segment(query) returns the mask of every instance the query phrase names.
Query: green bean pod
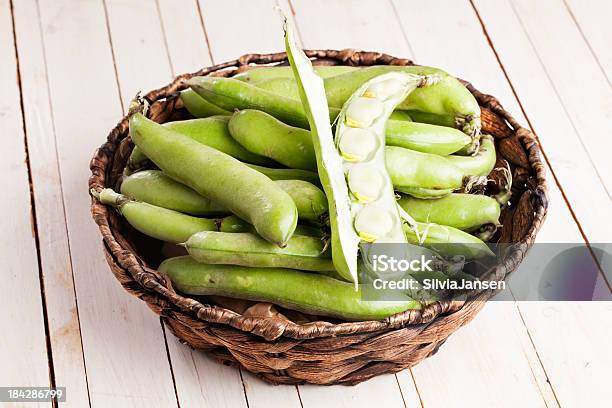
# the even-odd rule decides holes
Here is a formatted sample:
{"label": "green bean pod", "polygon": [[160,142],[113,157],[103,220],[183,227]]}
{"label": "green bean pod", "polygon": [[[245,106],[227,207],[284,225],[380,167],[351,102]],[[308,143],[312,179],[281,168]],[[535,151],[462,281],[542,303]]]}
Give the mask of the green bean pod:
{"label": "green bean pod", "polygon": [[[481,127],[480,114],[480,108],[475,98],[459,80],[439,69],[422,66],[372,66],[325,79],[325,85],[329,106],[338,106],[345,101],[360,85],[374,77],[386,73],[399,71],[419,75],[437,75],[440,80],[435,84],[415,90],[399,105],[399,109],[442,116],[450,116],[454,118],[454,126],[470,136],[476,150]],[[410,113],[414,120],[419,120]]]}
{"label": "green bean pod", "polygon": [[300,180],[278,180],[274,182],[290,195],[296,205],[298,212],[298,219],[315,222],[320,222],[322,216],[328,212],[328,203],[327,198],[321,189],[314,185],[308,182]]}
{"label": "green bean pod", "polygon": [[254,225],[258,233],[267,240],[280,246],[284,246],[291,236],[297,223],[297,209],[290,196],[267,177],[230,156],[215,149],[197,142],[184,135],[170,130],[148,119],[140,113],[135,113],[129,118],[130,134],[135,144],[168,176],[190,187],[200,194],[213,200]]}
{"label": "green bean pod", "polygon": [[[229,233],[238,233],[243,232],[256,233],[256,232],[253,226],[245,221],[234,215],[221,218],[218,223],[218,231]],[[297,224],[296,228],[294,232],[294,236],[299,235],[321,238],[324,238],[325,234],[323,230],[320,228],[308,225]]]}
{"label": "green bean pod", "polygon": [[[472,152],[476,151],[481,126],[480,113],[480,108],[475,98],[458,79],[439,69],[422,66],[389,66],[374,66],[358,69],[353,69],[337,66],[327,67],[330,73],[336,70],[337,74],[325,78],[325,87],[329,108],[340,108],[357,89],[365,82],[379,75],[391,72],[402,72],[419,75],[438,75],[441,80],[434,86],[423,88],[412,93],[400,104],[399,109],[408,110],[413,120],[437,125],[455,127],[472,137]],[[288,98],[295,98],[298,93],[297,86],[286,67],[269,67],[260,69],[261,74],[253,82],[267,91],[273,92]],[[345,68],[347,72],[341,73]],[[249,78],[246,73],[244,78]]]}
{"label": "green bean pod", "polygon": [[412,118],[411,117],[407,111],[399,110],[394,110],[391,115],[390,114],[389,120],[387,123],[392,120],[399,121],[413,122]]}
{"label": "green bean pod", "polygon": [[299,99],[299,92],[296,84],[293,78],[272,78],[264,80],[254,83],[258,88],[281,95],[287,97],[295,99]]}
{"label": "green bean pod", "polygon": [[199,194],[192,189],[176,181],[165,175],[160,170],[144,170],[123,178],[120,189],[121,193],[131,198],[157,206],[189,214],[209,216],[228,214],[230,211],[226,208]]}
{"label": "green bean pod", "polygon": [[402,192],[416,198],[427,200],[440,198],[452,193],[454,189],[430,189],[418,187],[409,187],[405,186],[400,188]]}
{"label": "green bean pod", "polygon": [[409,243],[417,245],[421,245],[434,251],[445,257],[463,256],[468,260],[480,258],[494,255],[490,248],[480,239],[461,230],[448,226],[430,223],[424,223],[418,222],[414,228],[408,224],[404,224],[404,232]]}
{"label": "green bean pod", "polygon": [[414,197],[404,196],[398,201],[399,205],[417,221],[427,223],[431,223],[445,225],[466,231],[472,231],[485,224],[499,224],[500,205],[494,198],[483,195],[453,193],[436,200],[412,198]]}
{"label": "green bean pod", "polygon": [[[186,82],[195,92],[215,104],[225,109],[233,111],[237,109],[255,109],[263,111],[291,125],[307,129],[309,126],[305,111],[300,101],[261,89],[248,83],[231,78],[213,77],[194,77]],[[337,111],[330,110],[328,120],[336,117]]]}
{"label": "green bean pod", "polygon": [[180,98],[188,112],[197,118],[204,118],[217,115],[231,115],[230,111],[221,108],[213,104],[200,96],[191,89],[186,89],[180,92]]}
{"label": "green bean pod", "polygon": [[299,90],[300,100],[305,112],[311,131],[316,157],[319,176],[328,200],[332,241],[332,258],[335,268],[340,276],[354,283],[356,290],[358,287],[357,257],[359,238],[353,227],[349,204],[350,200],[349,192],[342,166],[342,159],[335,146],[323,81],[315,72],[310,61],[296,42],[294,36],[294,31],[290,22],[286,18],[284,23],[285,39],[285,46],[289,62]]}
{"label": "green bean pod", "polygon": [[265,175],[273,180],[301,180],[306,181],[315,185],[320,185],[320,182],[318,174],[312,171],[296,169],[271,168],[255,165],[247,164],[247,166]]}
{"label": "green bean pod", "polygon": [[476,176],[487,176],[493,169],[496,162],[496,153],[493,138],[489,135],[483,135],[480,142],[480,149],[476,155],[472,156],[451,155],[446,158],[465,175]]}
{"label": "green bean pod", "polygon": [[[121,185],[121,193],[133,199],[161,207],[178,211],[189,214],[210,216],[228,214],[232,211],[222,206],[201,195],[192,189],[170,178],[158,170],[143,170],[124,178]],[[290,195],[298,210],[298,218],[309,221],[321,221],[321,216],[327,212],[327,200],[323,192],[316,186],[308,182],[300,180],[279,180],[274,182]]]}
{"label": "green bean pod", "polygon": [[470,143],[471,139],[470,137],[457,129],[414,122],[409,122],[397,120],[388,120],[386,128],[386,141],[387,145],[407,148],[416,151],[446,156],[459,150]]}
{"label": "green bean pod", "polygon": [[444,157],[427,153],[417,152],[399,147],[387,147],[385,151],[385,156],[387,169],[391,177],[395,190],[410,194],[415,187],[433,190],[453,190],[461,187],[463,179],[463,175],[461,171],[452,164]]}
{"label": "green bean pod", "polygon": [[137,230],[148,236],[167,242],[174,243],[181,243],[186,241],[189,237],[198,232],[203,231],[215,231],[217,228],[215,220],[194,217],[146,203],[132,200],[126,196],[117,193],[110,189],[103,189],[99,194],[95,194],[101,203],[115,207],[124,218]]}
{"label": "green bean pod", "polygon": [[210,265],[199,263],[189,256],[166,259],[158,269],[170,278],[174,288],[189,295],[218,295],[255,301],[268,302],[290,309],[310,314],[334,317],[346,320],[362,321],[383,319],[397,313],[412,309],[421,309],[420,302],[408,298],[402,301],[364,301],[360,290],[355,292],[353,284],[317,274],[281,268],[252,268],[229,265]]}
{"label": "green bean pod", "polygon": [[317,165],[311,133],[307,130],[287,125],[265,112],[247,109],[235,113],[229,121],[228,128],[231,135],[237,142],[249,151],[258,155],[270,158],[290,168],[308,170],[317,170]]}
{"label": "green bean pod", "polygon": [[[281,163],[294,168],[300,166],[316,169],[316,157],[310,131],[285,125],[275,118],[261,111],[246,110],[238,113],[230,120],[230,131],[238,141],[254,153],[272,158]],[[418,151],[423,151],[427,153],[444,154],[457,150],[469,142],[469,137],[455,129],[395,120],[387,120],[385,141],[388,145],[405,147],[412,146]],[[403,174],[399,167],[388,168],[390,174]]]}
{"label": "green bean pod", "polygon": [[[283,78],[293,79],[294,76],[290,66],[276,66],[272,67],[262,67],[254,68],[234,76],[233,78],[252,83],[259,83],[268,80]],[[358,69],[357,67],[340,65],[330,66],[321,65],[317,66],[313,66],[315,72],[322,78],[326,78],[338,75]]]}
{"label": "green bean pod", "polygon": [[[263,165],[270,165],[275,163],[269,158],[255,154],[249,151],[232,138],[228,130],[229,116],[214,116],[206,118],[169,122],[162,125],[171,130],[182,134],[198,142],[216,149],[245,162]],[[138,146],[135,146],[128,160],[126,167],[129,169],[128,174],[132,171],[142,167],[142,162],[147,159]]]}
{"label": "green bean pod", "polygon": [[267,267],[288,268],[311,271],[333,271],[334,269],[329,251],[325,250],[323,241],[319,238],[309,236],[295,235],[287,242],[287,246],[283,248],[274,245],[254,234],[246,232],[242,233],[230,233],[210,231],[203,231],[192,236],[184,243],[189,255],[200,262],[211,264],[218,264],[237,265],[253,267]]}
{"label": "green bean pod", "polygon": [[[455,116],[451,114],[442,115],[412,110],[408,110],[407,113],[412,119],[415,122],[453,128],[457,127],[455,120]],[[468,151],[470,146],[465,147],[466,151]]]}

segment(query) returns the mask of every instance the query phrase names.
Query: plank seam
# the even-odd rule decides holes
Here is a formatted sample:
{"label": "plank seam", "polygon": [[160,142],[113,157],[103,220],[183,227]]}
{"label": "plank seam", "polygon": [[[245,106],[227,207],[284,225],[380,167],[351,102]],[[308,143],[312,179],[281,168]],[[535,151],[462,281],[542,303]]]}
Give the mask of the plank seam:
{"label": "plank seam", "polygon": [[122,112],[125,112],[125,109],[123,100],[124,98],[121,92],[121,89],[119,81],[119,76],[117,66],[116,59],[111,32],[110,26],[108,9],[107,7],[106,0],[102,0],[102,3],[104,11],[104,17],[106,28],[107,34],[107,38],[109,42],[110,48],[113,64],[113,68],[115,75],[115,80],[118,92],[120,99],[120,104]]}
{"label": "plank seam", "polygon": [[211,48],[209,38],[204,20],[203,13],[201,9],[200,4],[198,0],[194,0],[196,4],[196,8],[197,10],[200,23],[203,30],[205,41],[206,43],[209,56],[213,65],[216,64],[216,63],[213,57]]}
{"label": "plank seam", "polygon": [[394,375],[396,382],[397,386],[398,386],[401,397],[404,407],[404,408],[408,408],[405,398],[403,394],[399,379],[397,376],[398,375],[394,373]]}
{"label": "plank seam", "polygon": [[241,382],[242,386],[243,392],[244,397],[247,408],[250,408],[249,401],[246,389],[246,385],[243,376],[242,369],[239,365],[238,368],[238,369]]}
{"label": "plank seam", "polygon": [[425,407],[420,393],[418,387],[416,383],[416,378],[415,380],[414,374],[411,368],[410,367],[409,372],[415,386],[415,389],[417,393],[421,407],[423,408]]}
{"label": "plank seam", "polygon": [[180,400],[179,399],[175,376],[174,374],[174,370],[172,365],[170,352],[169,350],[168,341],[164,325],[161,316],[159,319],[161,327],[163,333],[164,341],[165,348],[170,370],[173,386],[174,391],[178,408],[181,408]]}
{"label": "plank seam", "polygon": [[[558,407],[562,407],[561,406],[559,399],[551,382],[547,371],[543,363],[536,346],[534,341],[529,330],[526,330],[529,340],[533,347],[537,357],[540,365],[546,377],[546,381],[554,397]],[[529,366],[536,381],[535,382],[546,405],[548,407],[547,401],[544,397],[543,392],[539,385],[532,368],[530,363]],[[524,318],[521,309],[515,301],[515,306],[518,312],[520,318],[524,325],[527,329],[527,324]]]}
{"label": "plank seam", "polygon": [[299,402],[301,407],[303,408],[304,406],[300,392],[299,388],[296,384],[295,387],[298,397]]}
{"label": "plank seam", "polygon": [[176,75],[175,71],[170,54],[166,31],[162,16],[161,9],[160,10],[159,0],[155,0],[156,8],[162,33],[162,37],[166,54],[173,77]]}
{"label": "plank seam", "polygon": [[608,76],[599,58],[595,52],[594,49],[589,41],[571,8],[567,1],[568,0],[562,0],[571,18],[576,26],[594,59],[595,59],[602,73],[606,79],[609,85],[612,86],[611,80]]}
{"label": "plank seam", "polygon": [[414,50],[412,47],[407,35],[396,7],[393,1],[392,0],[388,0],[389,3],[398,23],[403,36],[404,40],[408,47],[411,56],[412,55],[416,60],[416,55]]}

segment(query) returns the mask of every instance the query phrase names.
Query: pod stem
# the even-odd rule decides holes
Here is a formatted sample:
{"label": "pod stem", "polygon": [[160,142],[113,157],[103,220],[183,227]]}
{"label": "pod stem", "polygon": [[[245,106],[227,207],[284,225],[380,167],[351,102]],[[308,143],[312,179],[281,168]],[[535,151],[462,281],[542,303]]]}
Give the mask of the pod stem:
{"label": "pod stem", "polygon": [[465,133],[471,138],[471,142],[467,149],[467,153],[470,155],[475,155],[478,153],[480,146],[480,142],[481,120],[479,116],[471,115],[465,116],[456,116],[455,121],[456,127],[461,130]]}
{"label": "pod stem", "polygon": [[490,223],[492,224],[486,224],[481,227],[478,232],[474,235],[480,239],[484,242],[486,242],[490,240],[494,235],[498,229],[501,225]]}
{"label": "pod stem", "polygon": [[113,190],[109,188],[105,188],[98,192],[92,189],[91,194],[103,204],[112,206],[116,208],[120,213],[122,205],[124,205],[131,200],[128,197],[121,194],[117,193]]}
{"label": "pod stem", "polygon": [[505,167],[499,167],[494,169],[493,171],[500,172],[502,176],[498,186],[500,192],[494,196],[496,200],[502,207],[506,205],[509,201],[512,195],[512,191],[511,191],[513,179],[511,170],[508,162],[506,160]]}
{"label": "pod stem", "polygon": [[428,75],[422,75],[417,85],[417,88],[426,87],[436,84],[442,80],[442,76],[438,74],[432,74]]}
{"label": "pod stem", "polygon": [[133,161],[129,159],[125,166],[123,172],[123,176],[127,177],[136,172],[146,169],[151,162],[150,160],[146,160],[138,162]]}
{"label": "pod stem", "polygon": [[127,116],[130,117],[137,113],[141,113],[146,116],[150,105],[148,101],[143,97],[141,92],[139,91],[130,103]]}
{"label": "pod stem", "polygon": [[461,192],[469,194],[481,194],[484,190],[489,180],[486,176],[465,176],[463,180],[463,186]]}

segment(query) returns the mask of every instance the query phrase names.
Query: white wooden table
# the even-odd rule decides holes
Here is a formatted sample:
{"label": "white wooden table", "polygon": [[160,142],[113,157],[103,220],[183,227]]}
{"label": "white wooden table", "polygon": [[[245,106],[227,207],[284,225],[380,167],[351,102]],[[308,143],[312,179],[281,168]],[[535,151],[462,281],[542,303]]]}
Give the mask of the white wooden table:
{"label": "white wooden table", "polygon": [[377,50],[443,68],[474,83],[478,89],[496,95],[510,111],[539,135],[548,168],[551,202],[548,219],[538,238],[540,242],[611,242],[612,139],[612,2],[605,0],[277,0],[0,0],[0,135],[3,147],[0,165],[2,230],[0,236],[0,385],[66,386],[69,407],[372,407],[612,407],[610,392],[612,303],[489,303],[473,322],[452,336],[438,354],[410,370],[376,378],[355,387],[270,386],[244,371],[218,365],[204,355],[178,343],[143,302],[127,294],[110,273],[102,255],[100,235],[90,217],[87,184],[89,159],[138,90],[148,90],[168,82],[175,75],[252,52],[283,51],[279,17],[272,7],[275,3],[292,12],[305,48],[355,48]]}

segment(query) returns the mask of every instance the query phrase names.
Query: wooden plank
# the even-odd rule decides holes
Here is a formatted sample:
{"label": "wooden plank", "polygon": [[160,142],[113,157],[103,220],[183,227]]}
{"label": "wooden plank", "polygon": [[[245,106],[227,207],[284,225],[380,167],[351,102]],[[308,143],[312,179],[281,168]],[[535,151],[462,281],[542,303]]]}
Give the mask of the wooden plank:
{"label": "wooden plank", "polygon": [[[551,188],[556,176],[582,227],[593,242],[607,242],[610,238],[602,235],[601,222],[612,224],[612,215],[609,211],[609,199],[603,186],[599,183],[575,183],[576,179],[595,180],[593,167],[578,135],[572,128],[570,119],[559,102],[554,90],[542,70],[538,69],[537,56],[527,51],[531,47],[518,47],[508,44],[501,56],[505,67],[521,77],[513,77],[514,86],[519,95],[523,107],[529,114],[529,121],[539,135],[546,157],[554,168],[554,174],[549,173]],[[474,22],[474,14],[465,2],[449,5],[449,2],[429,2],[427,7],[420,7],[420,13],[427,14],[427,19],[411,19],[405,24],[408,37],[421,39],[413,45],[418,61],[427,64],[443,66],[455,75],[468,79],[479,89],[496,96],[506,108],[526,126],[526,121],[512,90],[504,80],[493,52],[490,48],[479,24]],[[441,33],[452,36],[460,35],[470,42],[470,50],[457,46],[447,47],[443,53],[435,45],[445,40]],[[416,2],[396,2],[400,17],[409,19],[409,11],[416,7]],[[563,198],[552,188],[553,202],[563,202]],[[498,6],[487,1],[487,5],[497,15]],[[457,11],[447,14],[450,7]],[[474,50],[474,44],[478,44],[478,51]],[[425,39],[435,38],[436,42]],[[508,36],[509,42],[515,40]],[[535,72],[539,76],[534,79]]]}
{"label": "wooden plank", "polygon": [[[120,94],[121,93],[124,107],[128,106],[131,99],[140,91],[144,93],[168,83],[172,77],[169,58],[165,44],[159,15],[156,6],[152,1],[144,0],[134,1],[112,0],[105,0],[106,5],[108,24],[114,55]],[[135,29],[135,27],[146,27],[146,30]]]}
{"label": "wooden plank", "polygon": [[375,377],[367,381],[351,387],[347,387],[342,385],[337,385],[325,387],[314,385],[303,385],[299,387],[301,399],[304,407],[328,408],[359,408],[370,408],[374,406],[378,406],[388,408],[412,407],[415,405],[409,405],[405,404],[399,391],[396,376],[391,374]]}
{"label": "wooden plank", "polygon": [[[302,407],[297,386],[285,385],[274,386],[266,382],[245,370],[241,370],[244,388],[248,401],[249,408],[288,407]],[[333,397],[332,402],[337,401]]]}
{"label": "wooden plank", "polygon": [[103,256],[99,231],[91,219],[89,208],[90,200],[84,189],[89,175],[88,163],[95,148],[101,144],[109,130],[121,115],[121,110],[105,18],[104,5],[100,2],[40,1],[40,13],[47,65],[49,89],[57,140],[59,162],[67,225],[82,334],[83,346],[92,406],[172,406],[177,404],[167,359],[164,340],[159,327],[159,321],[141,301],[125,292],[109,271]]}
{"label": "wooden plank", "polygon": [[[277,3],[272,0],[265,2],[255,2],[241,3],[241,10],[245,7],[252,8],[258,17],[258,21],[265,21],[269,23],[268,27],[269,31],[258,33],[258,42],[249,42],[245,44],[241,41],[234,41],[233,39],[250,38],[252,27],[236,23],[231,33],[220,31],[221,27],[216,25],[218,19],[229,19],[242,18],[242,12],[236,16],[232,11],[232,5],[227,2],[215,1],[200,2],[199,6],[202,13],[202,18],[208,39],[212,50],[211,57],[214,62],[221,62],[261,48],[246,48],[250,46],[263,47],[267,52],[283,50],[282,32],[278,13],[272,9]],[[301,407],[296,387],[283,385],[274,387],[257,378],[244,370],[239,371],[232,368],[218,367],[218,363],[214,362],[207,358],[201,358],[200,362],[207,364],[209,372],[224,369],[219,374],[226,376],[236,376],[242,379],[244,389],[243,393],[236,390],[230,392],[226,391],[226,395],[231,395],[237,399],[246,395],[249,407],[262,407],[283,405],[289,407]],[[172,60],[177,74],[199,68],[173,62],[184,61],[188,60],[184,54],[190,51],[174,41],[175,46],[170,45],[171,39],[177,35],[169,32],[172,28],[165,25],[169,47],[175,51]],[[208,49],[202,49],[205,44],[197,42],[196,53],[202,56],[208,53]],[[165,22],[167,10],[160,8]],[[232,406],[238,406],[240,401],[236,401]],[[195,33],[197,31],[194,27],[190,31]]]}
{"label": "wooden plank", "polygon": [[[529,38],[529,44],[536,52],[540,61],[573,125],[577,131],[608,193],[608,197],[612,197],[612,162],[609,158],[608,150],[600,148],[609,141],[609,136],[612,132],[612,96],[610,92],[610,84],[573,21],[568,11],[563,5],[562,0],[544,0],[535,2],[522,0],[511,1],[512,8],[521,26]],[[547,29],[552,26],[556,27],[554,31]],[[511,15],[506,18],[514,20]]]}
{"label": "wooden plank", "polygon": [[215,63],[224,62],[248,53],[267,53],[284,51],[283,35],[278,13],[272,9],[277,3],[273,0],[251,0],[246,2],[239,0],[210,1],[198,0],[204,23],[204,27],[208,37],[211,53]]}
{"label": "wooden plank", "polygon": [[[534,378],[542,374],[533,371],[540,366],[529,338],[512,301],[497,301],[488,303],[472,323],[454,333],[442,347],[439,353],[427,359],[412,369],[417,386],[425,406],[438,407],[537,407],[556,406],[554,399],[540,379]],[[401,383],[411,382],[410,374],[407,370],[398,374]],[[495,349],[498,353],[482,352],[483,348]],[[466,383],[465,376],[469,376],[469,387]],[[488,376],[491,380],[483,381]],[[496,381],[501,385],[495,386]]]}
{"label": "wooden plank", "polygon": [[351,48],[383,52],[399,57],[405,57],[411,55],[410,47],[405,39],[398,21],[395,17],[391,3],[387,1],[369,0],[340,1],[316,0],[291,0],[298,22],[298,28],[302,35],[305,48],[338,49]]}
{"label": "wooden plank", "polygon": [[[346,2],[338,1],[301,1],[291,0],[295,14],[294,18],[305,48],[339,49],[352,48],[387,52],[393,55],[406,57],[410,55],[410,48],[404,39],[390,3],[369,0],[354,2],[348,8]],[[391,406],[399,403],[395,387],[400,384],[395,376],[389,375],[369,381],[351,389],[347,394],[341,396],[341,402],[348,405],[362,400],[364,405],[374,401],[373,396],[377,396],[380,403],[383,394],[388,398],[383,404]],[[409,406],[420,405],[418,394],[413,381],[404,381],[401,385],[400,391],[403,395],[403,403]],[[300,394],[304,405],[323,402],[326,392],[317,391],[312,387],[300,387]],[[336,392],[342,388],[332,387]],[[327,27],[320,31],[319,27]],[[326,13],[320,13],[323,8]]]}
{"label": "wooden plank", "polygon": [[[0,237],[0,257],[2,264],[0,295],[2,302],[0,309],[0,321],[5,329],[0,339],[0,360],[4,369],[0,369],[0,383],[4,386],[50,386],[50,370],[47,357],[46,338],[35,237],[36,233],[30,200],[27,160],[20,99],[19,81],[13,33],[13,26],[9,1],[0,0],[0,87],[2,94],[0,101],[0,133],[3,137],[3,159],[0,163],[0,183],[4,188],[0,209],[4,215],[2,223],[3,232]],[[51,403],[40,403],[36,406],[51,406]],[[7,406],[19,406],[11,403]]]}
{"label": "wooden plank", "polygon": [[[530,39],[523,30],[517,17],[500,19],[498,15],[514,16],[512,6],[507,2],[502,2],[493,9],[488,2],[482,3],[476,2],[477,9],[486,26],[487,32],[498,52],[505,71],[510,77],[523,107],[529,114],[529,121],[536,131],[541,141],[548,160],[553,167],[554,174],[572,208],[575,215],[588,240],[592,242],[609,242],[610,234],[600,226],[612,223],[609,207],[610,198],[595,171],[578,129],[573,126],[571,115],[565,108],[536,51],[531,45]],[[576,180],[584,181],[576,184]]]}
{"label": "wooden plank", "polygon": [[174,0],[158,0],[159,11],[171,65],[174,75],[197,71],[203,67],[212,65],[212,63],[203,27],[201,21],[197,2],[192,0],[182,0],[178,2]]}
{"label": "wooden plank", "polygon": [[[247,21],[248,12],[243,13],[246,22],[236,24],[233,31],[234,37],[228,37],[226,28],[221,26],[219,22],[228,17],[228,2],[200,2],[201,7],[214,61],[219,62],[256,50],[263,52],[276,52],[284,50],[278,14],[271,8],[275,5],[275,1],[261,2],[255,2],[257,7],[258,25],[260,21],[268,27],[266,31],[255,34],[256,40],[251,41],[252,29],[252,21]],[[348,401],[361,400],[365,401],[368,394],[377,395],[387,395],[390,406],[394,406],[401,398],[395,378],[392,376],[368,382],[359,387],[350,388],[342,387],[298,387],[304,406],[319,406],[323,402],[332,405],[339,404],[343,397]],[[281,400],[285,403],[298,406],[299,401],[292,397],[292,392],[287,393],[288,397],[277,398],[271,393],[267,391],[269,386],[262,382],[251,378],[243,373],[243,377],[250,407],[254,403],[259,406],[265,406]],[[232,38],[246,39],[246,44],[242,41],[232,42]],[[214,23],[208,23],[211,18],[216,19]],[[275,393],[279,392],[279,387],[274,387]],[[282,386],[283,394],[288,387]],[[239,27],[244,33],[236,31]],[[270,25],[276,29],[270,30]],[[288,7],[281,2],[281,6]],[[259,389],[255,390],[256,385]]]}
{"label": "wooden plank", "polygon": [[[350,36],[342,31],[327,33],[338,41],[348,43],[352,41],[357,44],[374,41],[373,38],[378,38],[379,44],[383,44],[390,38],[404,38],[404,34],[400,28],[392,31],[381,26],[376,28],[373,32],[365,31],[361,32],[359,36]],[[489,342],[486,337],[471,325],[461,330],[476,338],[480,348],[464,355],[471,361],[478,361],[482,364],[491,359],[499,352],[494,343]],[[433,392],[434,386],[424,381],[416,371],[414,371],[414,379],[418,392],[425,406],[444,406],[439,401],[445,401],[442,397]],[[436,371],[450,371],[447,366],[452,366],[456,353],[446,352],[446,344],[437,358]],[[316,31],[319,21],[310,23],[312,19],[301,19],[300,8],[292,1],[296,10],[296,18],[303,36],[307,38],[307,32]],[[476,371],[470,374],[478,377],[477,381],[489,388],[499,390],[503,381],[483,373],[482,376]],[[531,370],[527,360],[524,358],[513,366],[514,372],[500,373],[500,377],[530,374]],[[421,16],[417,19],[414,15],[414,10],[419,10],[419,14],[423,13],[422,10],[430,7],[429,3],[425,4],[411,5],[410,10],[411,23],[418,24],[411,20],[419,20],[424,25],[431,25],[434,20],[443,17],[439,16],[432,20]],[[463,403],[476,404],[482,403],[481,396],[476,391],[464,390],[461,394]],[[541,402],[535,380],[525,384],[525,398]],[[404,395],[409,394],[405,387],[414,387],[411,374],[408,370],[398,375]],[[428,59],[422,57],[415,48],[423,43],[416,41],[404,47],[406,50],[415,49],[417,60],[422,63],[430,63]],[[393,21],[397,21],[394,9],[390,8],[390,13],[387,17],[379,19],[383,21],[386,27],[394,27]],[[507,351],[511,355],[522,355],[524,350],[515,343],[510,344],[513,348]],[[407,38],[420,38],[429,34],[420,32],[416,34],[404,28]],[[519,331],[523,325],[515,318],[509,330]],[[320,43],[308,43],[305,38],[306,47],[325,47],[323,38]],[[437,53],[444,54],[446,50],[442,51],[440,46],[433,46],[429,43],[428,47],[432,47]],[[368,9],[363,9],[361,19],[367,19]],[[335,25],[358,25],[357,19],[354,23],[338,23]],[[402,57],[414,57],[410,53],[396,54]],[[339,3],[341,7],[343,2],[328,2],[327,7],[334,7],[333,3]],[[496,320],[489,319],[486,323],[491,324],[499,324]],[[398,8],[405,6],[404,2],[393,5]],[[384,38],[379,37],[378,32],[385,32]],[[513,305],[509,304],[505,307],[512,309]],[[310,28],[304,28],[305,24],[309,24]],[[453,394],[449,394],[448,398],[451,399]],[[444,67],[444,63],[436,65]],[[440,44],[440,40],[436,39],[437,44]],[[436,376],[433,370],[431,375]],[[422,384],[425,389],[420,389]],[[531,353],[535,355],[532,348]],[[514,310],[514,315],[518,316]]]}
{"label": "wooden plank", "polygon": [[229,408],[248,407],[240,375],[240,371],[232,367],[225,366],[211,359],[203,353],[180,344],[171,333],[167,333],[168,337],[168,346],[172,360],[172,366],[175,374],[177,394],[182,407],[210,407]]}
{"label": "wooden plank", "polygon": [[89,405],[86,374],[83,356],[79,319],[77,309],[70,252],[66,230],[64,207],[52,116],[47,83],[46,64],[36,2],[31,0],[14,2],[14,15],[22,90],[22,97],[31,173],[36,210],[36,217],[41,263],[43,274],[50,342],[53,355],[54,376],[56,384],[67,387],[68,396],[65,405],[69,407],[84,407]]}
{"label": "wooden plank", "polygon": [[[202,68],[195,66],[197,59],[207,59],[207,50],[197,8],[195,2],[160,2],[159,7],[147,0],[129,1],[106,0],[109,28],[112,40],[119,85],[122,94],[130,95],[139,90],[147,91],[165,85],[177,73],[172,71],[173,66],[181,72]],[[239,371],[232,368],[222,366],[185,345],[181,345],[173,335],[167,332],[167,342],[178,398],[181,406],[225,406],[230,407],[247,406]],[[146,61],[147,69],[146,75],[141,75],[142,68],[133,61]],[[146,32],[134,32],[133,26],[148,27]],[[205,61],[199,65],[209,63]]]}
{"label": "wooden plank", "polygon": [[565,0],[564,2],[571,14],[581,33],[587,42],[591,51],[594,55],[607,78],[608,82],[612,82],[612,47],[610,47],[610,40],[612,37],[612,27],[609,23],[609,18],[612,14],[612,2],[605,0],[592,0],[588,1],[576,0]]}
{"label": "wooden plank", "polygon": [[[545,369],[561,406],[597,406],[608,399],[605,367],[609,365],[612,355],[608,348],[603,348],[597,343],[609,335],[612,309],[607,303],[592,302],[588,303],[568,302],[534,302],[520,304],[521,312]],[[538,94],[537,89],[526,84],[540,84],[545,81],[539,75],[543,70],[542,66],[538,68],[534,61],[544,61],[540,54],[540,50],[531,46],[533,40],[530,33],[525,32],[520,20],[514,15],[511,5],[502,1],[493,8],[489,2],[476,1],[475,5],[493,45],[501,57],[501,61],[525,107],[530,98]],[[560,236],[551,228],[544,228],[539,236],[540,242],[563,242],[564,236]],[[534,118],[548,111],[549,105],[539,105],[526,110],[532,122]],[[604,242],[610,242],[605,230],[610,223],[600,223],[598,237],[604,237]],[[578,182],[584,189],[593,183],[594,177]],[[589,230],[586,236],[596,243]],[[566,151],[566,156],[571,157],[573,151]],[[578,218],[589,214],[577,213]],[[553,136],[550,144],[558,142]],[[569,238],[565,242],[576,242]],[[563,134],[562,128],[556,135]],[[564,44],[556,48],[564,48]],[[547,223],[551,222],[550,216]]]}
{"label": "wooden plank", "polygon": [[609,368],[612,363],[612,354],[609,348],[609,340],[612,333],[612,308],[609,301],[605,302],[526,302],[521,305],[522,314],[530,330],[530,334],[538,349],[538,354],[543,363],[561,406],[574,407],[592,406],[597,407],[606,406],[610,399],[609,386]]}

